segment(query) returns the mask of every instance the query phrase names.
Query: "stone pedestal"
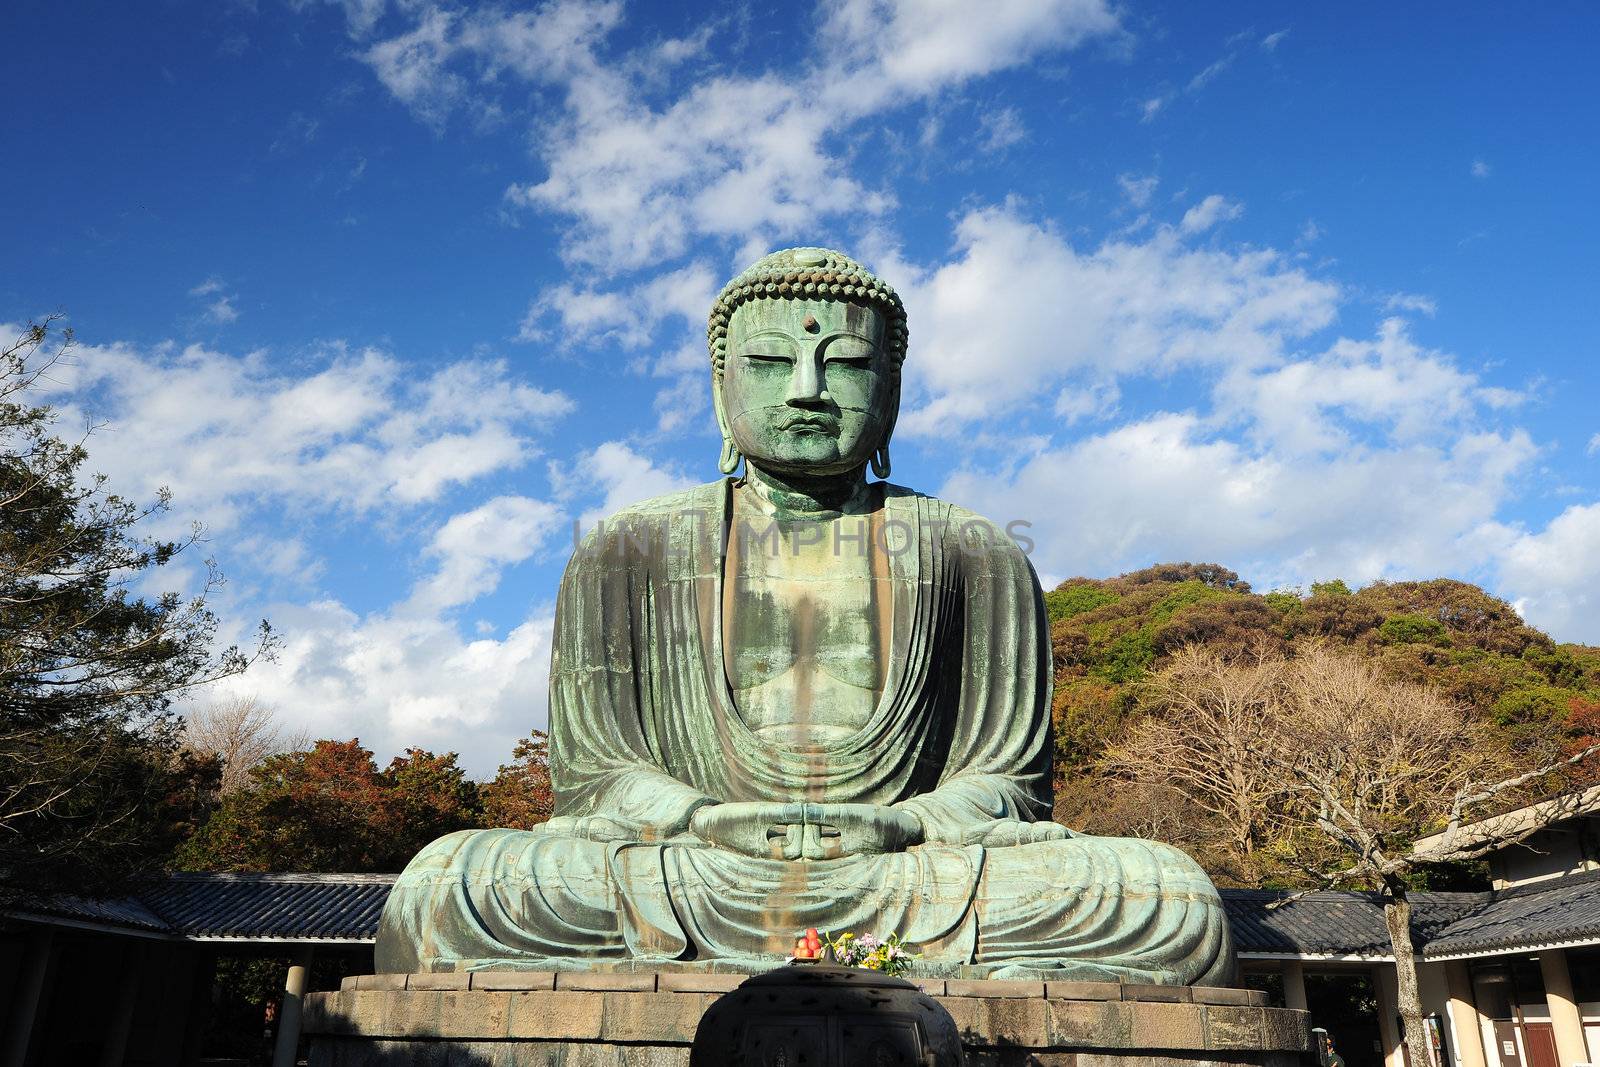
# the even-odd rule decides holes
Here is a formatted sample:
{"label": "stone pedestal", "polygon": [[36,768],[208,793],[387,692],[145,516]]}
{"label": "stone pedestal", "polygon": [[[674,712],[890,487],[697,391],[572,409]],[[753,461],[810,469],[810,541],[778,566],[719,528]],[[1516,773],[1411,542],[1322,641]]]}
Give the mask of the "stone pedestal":
{"label": "stone pedestal", "polygon": [[[307,995],[303,1030],[311,1037],[310,1067],[686,1067],[699,1018],[717,997],[737,986],[745,975],[630,972],[604,973],[475,972],[455,974],[380,975],[349,978],[339,992]],[[1305,1011],[1265,1007],[1262,995],[1244,990],[1078,983],[937,979],[919,982],[956,1019],[970,1067],[1295,1067],[1309,1061],[1310,1025]]]}

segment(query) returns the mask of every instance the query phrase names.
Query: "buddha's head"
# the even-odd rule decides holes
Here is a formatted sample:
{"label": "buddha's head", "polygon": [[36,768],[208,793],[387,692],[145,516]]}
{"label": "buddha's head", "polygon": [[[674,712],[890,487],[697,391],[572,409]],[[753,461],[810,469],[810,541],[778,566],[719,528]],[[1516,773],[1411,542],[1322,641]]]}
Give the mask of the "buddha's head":
{"label": "buddha's head", "polygon": [[842,253],[818,248],[795,248],[769,254],[728,283],[713,306],[707,336],[713,364],[713,402],[724,441],[721,466],[726,474],[736,470],[741,456],[758,469],[794,474],[835,475],[860,470],[871,460],[880,477],[888,474],[888,445],[898,411],[900,365],[907,349],[905,309],[892,289]]}

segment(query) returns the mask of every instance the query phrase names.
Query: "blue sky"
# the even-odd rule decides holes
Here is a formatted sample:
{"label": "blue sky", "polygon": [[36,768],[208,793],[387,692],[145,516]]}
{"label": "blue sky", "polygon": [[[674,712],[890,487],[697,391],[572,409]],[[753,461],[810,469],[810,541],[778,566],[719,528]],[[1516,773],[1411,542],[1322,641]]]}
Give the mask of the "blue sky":
{"label": "blue sky", "polygon": [[[173,488],[173,529],[198,520],[230,581],[217,604],[232,629],[267,614],[284,635],[283,655],[235,683],[315,735],[360,736],[384,756],[411,744],[460,750],[474,771],[491,772],[517,736],[543,723],[551,606],[573,528],[643,496],[716,476],[702,323],[715,289],[761,252],[795,243],[836,245],[878,269],[907,299],[912,337],[894,480],[1035,528],[1034,562],[1047,582],[1183,558],[1227,563],[1260,588],[1450,575],[1484,583],[1561,639],[1600,642],[1600,418],[1595,418],[1596,40],[1600,15],[1588,4],[1456,5],[1446,13],[1384,6],[993,1],[836,0],[816,6],[585,1],[471,7],[423,0],[243,0],[117,5],[19,0],[0,19],[11,48],[3,120],[13,156],[0,181],[9,256],[0,276],[0,324],[65,310],[81,343],[50,389],[69,427],[93,420],[92,463],[133,496]],[[198,557],[162,582],[195,581]]]}

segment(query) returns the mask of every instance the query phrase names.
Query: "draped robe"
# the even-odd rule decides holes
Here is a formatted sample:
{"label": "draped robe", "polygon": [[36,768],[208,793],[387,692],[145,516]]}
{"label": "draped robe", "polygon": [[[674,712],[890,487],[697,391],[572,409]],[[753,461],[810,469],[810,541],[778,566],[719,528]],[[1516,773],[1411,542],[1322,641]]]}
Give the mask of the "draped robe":
{"label": "draped robe", "polygon": [[[431,843],[406,867],[387,903],[376,942],[379,971],[524,967],[571,969],[630,960],[659,965],[749,968],[781,959],[804,928],[899,935],[920,954],[920,972],[1222,983],[1232,975],[1232,947],[1216,890],[1191,858],[1162,843],[1085,836],[1004,847],[961,844],[963,830],[995,819],[1049,819],[1051,674],[1048,624],[1033,569],[1011,538],[969,511],[885,484],[871,526],[891,579],[889,659],[882,696],[865,724],[851,736],[798,750],[763,741],[740,717],[725,676],[721,608],[732,482],[721,481],[632,506],[602,525],[577,549],[563,577],[556,612],[550,688],[550,755],[557,819],[539,829],[464,831]],[[574,818],[605,816],[650,827],[682,825],[693,808],[722,800],[890,804],[917,814],[927,842],[900,852],[806,862],[756,858],[709,845],[686,833],[660,839],[601,843],[573,832]]]}

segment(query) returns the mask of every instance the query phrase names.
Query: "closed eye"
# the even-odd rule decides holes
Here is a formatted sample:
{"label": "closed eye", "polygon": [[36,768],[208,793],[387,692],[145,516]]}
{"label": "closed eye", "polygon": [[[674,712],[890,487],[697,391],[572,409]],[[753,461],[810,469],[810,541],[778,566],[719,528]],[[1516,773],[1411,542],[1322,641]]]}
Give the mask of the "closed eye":
{"label": "closed eye", "polygon": [[741,354],[742,358],[760,363],[793,363],[793,357],[788,355],[769,352],[747,352]]}
{"label": "closed eye", "polygon": [[875,346],[859,338],[848,336],[842,336],[833,339],[826,347],[824,355],[825,361],[829,363],[841,363],[852,366],[869,366],[875,352]]}

